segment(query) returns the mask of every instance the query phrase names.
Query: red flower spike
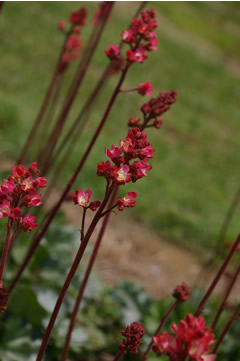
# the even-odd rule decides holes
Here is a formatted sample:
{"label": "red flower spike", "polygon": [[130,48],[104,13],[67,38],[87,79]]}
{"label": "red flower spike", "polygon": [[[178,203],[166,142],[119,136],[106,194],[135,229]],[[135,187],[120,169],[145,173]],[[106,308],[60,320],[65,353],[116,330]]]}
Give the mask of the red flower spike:
{"label": "red flower spike", "polygon": [[34,223],[36,219],[36,217],[32,216],[31,217],[28,213],[23,219],[22,224],[23,230],[26,232],[32,232],[32,231],[36,226],[37,228],[37,224]]}
{"label": "red flower spike", "polygon": [[84,26],[86,25],[86,21],[85,21],[87,14],[87,9],[84,7],[83,7],[78,10],[71,13],[70,18],[70,22],[75,25],[79,25]]}
{"label": "red flower spike", "polygon": [[189,356],[192,360],[201,361],[214,361],[216,356],[214,354],[210,354],[211,347],[215,341],[214,339],[214,335],[211,328],[205,328],[205,321],[202,316],[196,317],[191,314],[186,315],[184,320],[181,320],[178,326],[172,323],[171,328],[176,335],[172,335],[165,332],[161,335],[154,336],[153,340],[155,344],[153,348],[153,351],[160,355],[164,354],[168,356],[171,361],[176,360],[180,361],[184,360]]}
{"label": "red flower spike", "polygon": [[79,189],[75,192],[75,196],[73,198],[74,203],[85,208],[88,207],[92,193],[90,189],[87,189],[84,193],[84,191]]}
{"label": "red flower spike", "polygon": [[11,212],[11,206],[9,202],[5,199],[3,199],[2,203],[0,205],[0,218],[4,218],[9,216]]}
{"label": "red flower spike", "polygon": [[190,296],[190,288],[184,281],[182,284],[177,286],[174,290],[172,295],[177,301],[178,302],[184,302],[188,300]]}
{"label": "red flower spike", "polygon": [[7,308],[8,298],[7,290],[3,287],[3,283],[4,282],[0,281],[1,285],[0,286],[0,313],[1,313],[5,312]]}
{"label": "red flower spike", "polygon": [[140,83],[138,86],[138,93],[144,96],[150,96],[152,94],[153,88],[150,82],[151,81],[148,81],[144,83]]}
{"label": "red flower spike", "polygon": [[134,322],[130,324],[132,325],[126,327],[121,333],[124,338],[119,347],[119,349],[122,353],[126,354],[128,352],[136,354],[138,353],[139,345],[140,347],[142,337],[145,335],[145,331],[143,327],[141,322]]}

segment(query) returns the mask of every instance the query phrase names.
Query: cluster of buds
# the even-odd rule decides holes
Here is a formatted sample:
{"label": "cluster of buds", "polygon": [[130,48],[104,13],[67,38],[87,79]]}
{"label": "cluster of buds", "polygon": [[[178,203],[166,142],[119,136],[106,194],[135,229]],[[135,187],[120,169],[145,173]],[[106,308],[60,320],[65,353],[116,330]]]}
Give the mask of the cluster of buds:
{"label": "cluster of buds", "polygon": [[[144,124],[145,127],[154,127],[159,129],[161,126],[163,121],[159,117],[161,116],[170,109],[172,105],[176,102],[177,98],[177,92],[173,90],[174,91],[160,92],[156,98],[151,98],[149,101],[142,105],[141,110],[143,114],[143,124],[139,117],[130,118],[127,124],[131,127],[140,127]],[[146,82],[142,84],[147,84]]]}
{"label": "cluster of buds", "polygon": [[31,208],[42,204],[41,199],[41,194],[37,192],[39,188],[43,188],[47,186],[47,181],[45,177],[35,177],[40,172],[36,161],[29,166],[28,171],[23,165],[19,165],[12,169],[12,175],[2,181],[2,185],[0,187],[0,218],[4,218],[7,217],[13,221],[15,221],[17,229],[22,229],[26,232],[30,232],[38,225],[34,223],[36,218],[28,214],[23,217],[21,214],[21,207]]}
{"label": "cluster of buds", "polygon": [[135,18],[133,20],[131,26],[128,30],[122,30],[121,37],[123,42],[129,45],[130,49],[126,51],[126,56],[124,57],[120,50],[120,46],[118,45],[116,46],[110,43],[109,49],[105,50],[105,53],[110,60],[114,63],[116,68],[116,62],[121,70],[124,60],[129,64],[134,63],[132,62],[143,63],[148,57],[147,52],[157,50],[157,43],[158,45],[157,34],[153,31],[157,26],[155,10],[151,9],[141,13],[141,19]]}
{"label": "cluster of buds", "polygon": [[133,322],[122,331],[121,334],[124,338],[120,345],[119,344],[119,349],[121,353],[125,354],[128,352],[136,354],[138,353],[139,345],[140,347],[142,337],[145,335],[145,331],[143,327],[141,322]]}
{"label": "cluster of buds", "polygon": [[88,189],[85,191],[79,189],[77,190],[76,191],[74,197],[73,195],[73,200],[75,204],[77,204],[82,207],[86,209],[91,209],[89,210],[95,211],[100,207],[101,203],[101,202],[97,200],[95,201],[91,201],[90,203],[90,199],[92,195],[92,193],[90,189]]}
{"label": "cluster of buds", "polygon": [[173,292],[172,295],[176,300],[179,304],[180,303],[184,302],[188,300],[190,296],[190,287],[184,282],[180,285],[176,286],[176,287]]}
{"label": "cluster of buds", "polygon": [[128,135],[124,140],[120,140],[120,147],[115,146],[117,145],[112,145],[110,150],[105,147],[105,153],[110,159],[114,164],[111,164],[109,160],[105,162],[102,162],[97,165],[97,176],[104,176],[108,182],[111,180],[119,185],[123,185],[131,181],[134,182],[143,177],[147,176],[147,171],[152,169],[151,165],[147,163],[149,159],[151,159],[155,149],[152,148],[150,143],[145,132],[141,132],[138,128],[134,128],[128,131]]}
{"label": "cluster of buds", "polygon": [[80,51],[82,47],[82,43],[79,37],[81,31],[81,27],[86,25],[87,8],[83,7],[78,10],[71,13],[69,18],[71,25],[70,30],[66,32],[66,25],[64,21],[60,21],[58,24],[58,28],[67,35],[60,63],[59,71],[63,71],[67,68],[71,61],[75,60],[79,58]]}
{"label": "cluster of buds", "polygon": [[216,357],[214,354],[210,354],[211,350],[211,347],[215,342],[213,333],[211,328],[205,328],[205,321],[202,316],[198,317],[194,317],[192,314],[188,314],[185,319],[180,321],[179,325],[173,324],[172,323],[171,328],[175,335],[170,334],[165,332],[159,335],[153,336],[154,345],[152,350],[159,355],[164,355],[168,356],[171,361],[184,361],[188,355],[191,360],[202,361],[214,361]]}

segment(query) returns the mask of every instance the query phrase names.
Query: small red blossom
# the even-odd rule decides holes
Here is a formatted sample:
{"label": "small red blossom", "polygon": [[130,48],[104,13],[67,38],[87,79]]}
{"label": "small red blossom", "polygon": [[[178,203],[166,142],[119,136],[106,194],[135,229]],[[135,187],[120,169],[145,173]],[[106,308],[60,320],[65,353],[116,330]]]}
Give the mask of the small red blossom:
{"label": "small red blossom", "polygon": [[42,205],[40,204],[44,203],[40,201],[41,197],[41,194],[34,192],[29,194],[25,197],[24,201],[24,205],[25,205],[30,208],[30,207]]}
{"label": "small red blossom", "polygon": [[75,196],[73,198],[74,203],[79,205],[85,208],[88,207],[92,193],[90,189],[88,189],[85,191],[79,189],[75,192]]}
{"label": "small red blossom", "polygon": [[34,223],[36,219],[36,217],[32,216],[29,215],[31,214],[27,214],[23,219],[22,223],[22,227],[25,232],[32,232],[33,229],[38,226],[36,223]]}
{"label": "small red blossom", "polygon": [[121,57],[120,50],[120,45],[114,46],[116,45],[110,44],[108,49],[106,50],[104,50],[104,52],[109,59],[112,60],[117,60]]}
{"label": "small red blossom", "polygon": [[0,218],[4,218],[9,216],[11,212],[11,206],[9,202],[5,199],[3,199],[2,203],[0,205]]}
{"label": "small red blossom", "polygon": [[99,200],[97,200],[92,202],[91,202],[89,206],[89,209],[93,211],[95,211],[100,207],[101,203]]}
{"label": "small red blossom", "polygon": [[138,93],[144,96],[149,96],[151,95],[153,90],[153,86],[151,85],[150,81],[146,81],[148,82],[140,83],[138,86]]}
{"label": "small red blossom", "polygon": [[122,151],[122,150],[117,147],[118,146],[112,145],[110,150],[109,151],[106,147],[105,150],[105,154],[111,159],[117,158],[121,155]]}
{"label": "small red blossom", "polygon": [[37,162],[32,162],[34,163],[31,163],[28,170],[32,175],[36,175],[36,174],[40,173],[40,169],[39,171]]}
{"label": "small red blossom", "polygon": [[123,30],[121,34],[121,39],[122,37],[123,42],[127,43],[131,43],[133,39],[132,34],[133,36],[133,32],[130,28],[129,30]]}
{"label": "small red blossom", "polygon": [[3,284],[1,280],[0,282],[0,313],[2,313],[6,311],[7,310],[8,296],[7,290],[3,287]]}
{"label": "small red blossom", "polygon": [[153,124],[155,128],[160,129],[162,125],[163,121],[164,120],[158,119],[157,118],[155,119]]}
{"label": "small red blossom", "polygon": [[132,177],[131,173],[129,171],[130,169],[128,165],[122,165],[116,172],[116,174],[114,178],[118,184],[124,184],[131,181],[131,177]]}
{"label": "small red blossom", "polygon": [[47,179],[44,177],[39,177],[37,178],[36,178],[34,182],[34,186],[37,188],[45,188],[47,185]]}
{"label": "small red blossom", "polygon": [[173,292],[172,296],[178,301],[176,302],[184,302],[188,300],[190,296],[190,287],[184,282],[180,285],[176,286],[176,287]]}
{"label": "small red blossom", "polygon": [[64,21],[60,21],[59,20],[58,25],[59,30],[64,31],[66,27],[66,25]]}
{"label": "small red blossom", "polygon": [[128,122],[128,126],[133,127],[140,126],[140,118],[138,117],[132,117],[134,118],[129,118]]}
{"label": "small red blossom", "polygon": [[30,192],[35,191],[34,183],[35,181],[31,176],[29,177],[24,179],[21,183],[21,187],[24,192]]}
{"label": "small red blossom", "polygon": [[134,322],[130,324],[132,325],[127,326],[121,333],[124,338],[119,347],[119,349],[122,353],[126,354],[128,352],[136,354],[138,353],[139,345],[140,347],[142,337],[145,335],[145,331],[143,327],[141,322]]}
{"label": "small red blossom", "polygon": [[12,210],[11,218],[17,221],[17,222],[21,222],[22,218],[21,217],[21,211],[20,207],[17,207]]}
{"label": "small red blossom", "polygon": [[70,16],[70,22],[74,25],[78,25],[85,26],[86,24],[87,8],[83,7],[78,10],[71,13]]}
{"label": "small red blossom", "polygon": [[16,166],[16,167],[12,169],[12,173],[13,177],[23,177],[26,173],[26,169],[23,165],[20,165]]}
{"label": "small red blossom", "polygon": [[123,211],[125,207],[134,207],[136,206],[136,202],[137,192],[135,191],[131,192],[129,192],[125,195],[126,196],[117,200],[118,209],[121,211]]}

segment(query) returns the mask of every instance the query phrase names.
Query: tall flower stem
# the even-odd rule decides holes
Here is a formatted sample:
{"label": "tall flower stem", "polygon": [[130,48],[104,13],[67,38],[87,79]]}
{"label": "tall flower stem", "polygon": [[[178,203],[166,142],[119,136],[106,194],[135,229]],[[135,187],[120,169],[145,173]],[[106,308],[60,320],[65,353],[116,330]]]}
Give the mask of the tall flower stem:
{"label": "tall flower stem", "polygon": [[227,300],[230,294],[237,279],[240,273],[240,263],[239,265],[236,270],[236,271],[233,276],[229,284],[224,297],[218,311],[216,316],[212,325],[212,327],[214,330],[216,326],[223,311]]}
{"label": "tall flower stem", "polygon": [[[100,230],[93,250],[86,270],[84,276],[74,307],[71,318],[66,338],[63,352],[61,360],[66,361],[68,356],[70,345],[72,332],[76,323],[77,314],[83,298],[84,292],[86,288],[91,272],[97,256],[101,242],[103,237],[110,218],[111,212],[108,212],[105,216]],[[119,187],[116,185],[111,198],[110,207],[114,205],[118,191]]]}
{"label": "tall flower stem", "polygon": [[239,235],[233,245],[227,257],[222,265],[219,270],[217,274],[209,287],[205,295],[199,305],[196,312],[195,311],[195,316],[199,316],[202,312],[203,309],[212,293],[215,288],[221,277],[225,271],[233,256],[240,242],[240,235]]}
{"label": "tall flower stem", "polygon": [[236,309],[233,314],[230,318],[221,334],[215,345],[214,350],[213,348],[213,353],[216,353],[223,340],[230,329],[234,321],[235,321],[239,314],[240,310],[240,303],[239,303]]}
{"label": "tall flower stem", "polygon": [[[159,334],[166,322],[168,318],[171,314],[175,308],[178,303],[176,300],[170,307],[161,320],[161,321],[158,328],[157,329],[154,335],[155,336]],[[141,361],[145,361],[147,359],[148,355],[152,348],[153,344],[153,340],[152,339],[148,346],[141,359]]]}
{"label": "tall flower stem", "polygon": [[52,93],[56,85],[57,80],[59,76],[61,76],[59,73],[59,67],[61,59],[65,46],[66,41],[68,34],[66,34],[57,62],[55,66],[54,72],[48,88],[42,104],[37,117],[35,121],[24,146],[17,161],[17,164],[23,163],[25,159],[27,151],[28,151],[36,135],[38,130],[46,111],[52,95]]}
{"label": "tall flower stem", "polygon": [[129,64],[127,64],[124,69],[119,80],[117,85],[113,93],[103,116],[89,144],[83,156],[74,173],[67,184],[63,192],[58,201],[49,214],[42,228],[37,235],[28,251],[26,256],[17,273],[9,289],[10,294],[20,278],[22,274],[32,257],[43,236],[44,236],[57,212],[60,208],[62,204],[65,199],[68,192],[69,192],[78,176],[84,165],[93,147],[103,128],[112,108],[119,93],[119,91],[129,69]]}
{"label": "tall flower stem", "polygon": [[56,320],[65,296],[75,274],[77,270],[82,257],[94,230],[98,222],[101,217],[101,214],[105,207],[110,197],[113,190],[113,185],[109,188],[107,188],[105,196],[103,201],[101,205],[93,219],[84,238],[81,242],[80,246],[63,286],[56,303],[44,336],[42,342],[36,361],[42,361],[46,348],[54,326]]}
{"label": "tall flower stem", "polygon": [[7,224],[7,231],[5,243],[2,255],[0,266],[0,281],[2,281],[4,270],[6,264],[8,252],[11,242],[11,237],[12,225],[12,221],[10,218]]}
{"label": "tall flower stem", "polygon": [[64,124],[74,101],[76,97],[78,91],[84,79],[93,56],[103,32],[109,15],[114,3],[109,1],[109,7],[108,16],[104,17],[98,28],[98,32],[94,28],[92,36],[90,40],[90,45],[88,50],[82,60],[77,71],[77,73],[70,88],[69,94],[65,103],[64,104],[51,135],[50,135],[47,146],[47,150],[46,154],[45,161],[42,167],[42,173],[45,175],[51,163],[52,154],[56,146],[58,138],[59,138],[62,132]]}

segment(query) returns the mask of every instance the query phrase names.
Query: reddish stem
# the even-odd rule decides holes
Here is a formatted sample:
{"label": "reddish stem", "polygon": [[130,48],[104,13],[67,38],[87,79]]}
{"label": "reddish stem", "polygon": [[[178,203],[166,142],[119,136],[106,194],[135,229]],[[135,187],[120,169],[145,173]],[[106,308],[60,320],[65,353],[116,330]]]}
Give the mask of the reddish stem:
{"label": "reddish stem", "polygon": [[113,186],[108,190],[107,190],[103,201],[101,205],[93,219],[84,238],[81,243],[73,263],[65,281],[56,303],[52,314],[45,333],[42,342],[36,361],[42,361],[46,348],[54,326],[56,320],[65,296],[74,276],[76,272],[85,250],[92,234],[101,216],[101,214],[108,201],[111,194],[113,190]]}
{"label": "reddish stem", "polygon": [[239,303],[236,309],[233,314],[230,318],[225,327],[216,344],[215,345],[214,350],[213,348],[213,353],[216,353],[223,340],[231,327],[233,323],[236,319],[237,318],[240,311],[240,303]]}
{"label": "reddish stem", "polygon": [[119,90],[126,76],[127,72],[129,68],[129,64],[127,64],[122,74],[110,100],[102,119],[97,128],[83,156],[72,177],[71,177],[57,203],[50,212],[48,217],[43,227],[36,236],[23,262],[18,271],[16,276],[13,281],[9,289],[9,293],[11,293],[22,274],[29,262],[35,252],[36,249],[42,238],[45,234],[48,228],[56,214],[65,199],[68,192],[69,192],[86,161],[95,143],[103,128],[118,94],[119,94]]}
{"label": "reddish stem", "polygon": [[220,307],[219,308],[219,309],[212,325],[212,329],[215,329],[216,326],[223,311],[227,300],[230,294],[237,279],[240,273],[240,263],[236,271],[233,276],[228,286],[227,290]]}
{"label": "reddish stem", "polygon": [[199,316],[201,313],[205,305],[220,279],[226,269],[234,254],[240,242],[240,234],[234,243],[226,259],[220,268],[217,274],[211,284],[202,300],[199,305],[196,312],[195,311],[195,316]]}
{"label": "reddish stem", "polygon": [[[67,335],[66,338],[63,352],[61,360],[66,361],[68,356],[70,345],[72,332],[76,323],[76,319],[77,315],[87,284],[90,275],[97,256],[100,245],[110,218],[111,212],[107,213],[104,219],[100,230],[93,250],[82,282],[74,307],[71,317]],[[116,186],[114,191],[110,202],[110,206],[115,203],[115,200],[118,192],[119,186]]]}
{"label": "reddish stem", "polygon": [[11,220],[9,220],[7,226],[7,232],[6,236],[5,243],[1,260],[0,269],[0,281],[2,281],[4,270],[7,258],[8,252],[10,246],[11,230],[12,226],[11,224]]}
{"label": "reddish stem", "polygon": [[121,88],[120,92],[122,93],[126,93],[133,92],[138,90],[138,88],[134,88],[132,89],[122,90]]}
{"label": "reddish stem", "polygon": [[[154,336],[158,335],[162,329],[168,318],[175,308],[178,303],[177,300],[176,302],[172,304],[161,320],[161,321],[158,328],[155,333]],[[152,339],[142,357],[141,361],[145,361],[146,360],[149,353],[150,352],[153,345],[153,341]]]}
{"label": "reddish stem", "polygon": [[121,358],[123,354],[122,350],[121,352],[120,350],[117,355],[114,357],[113,361],[119,361]]}

